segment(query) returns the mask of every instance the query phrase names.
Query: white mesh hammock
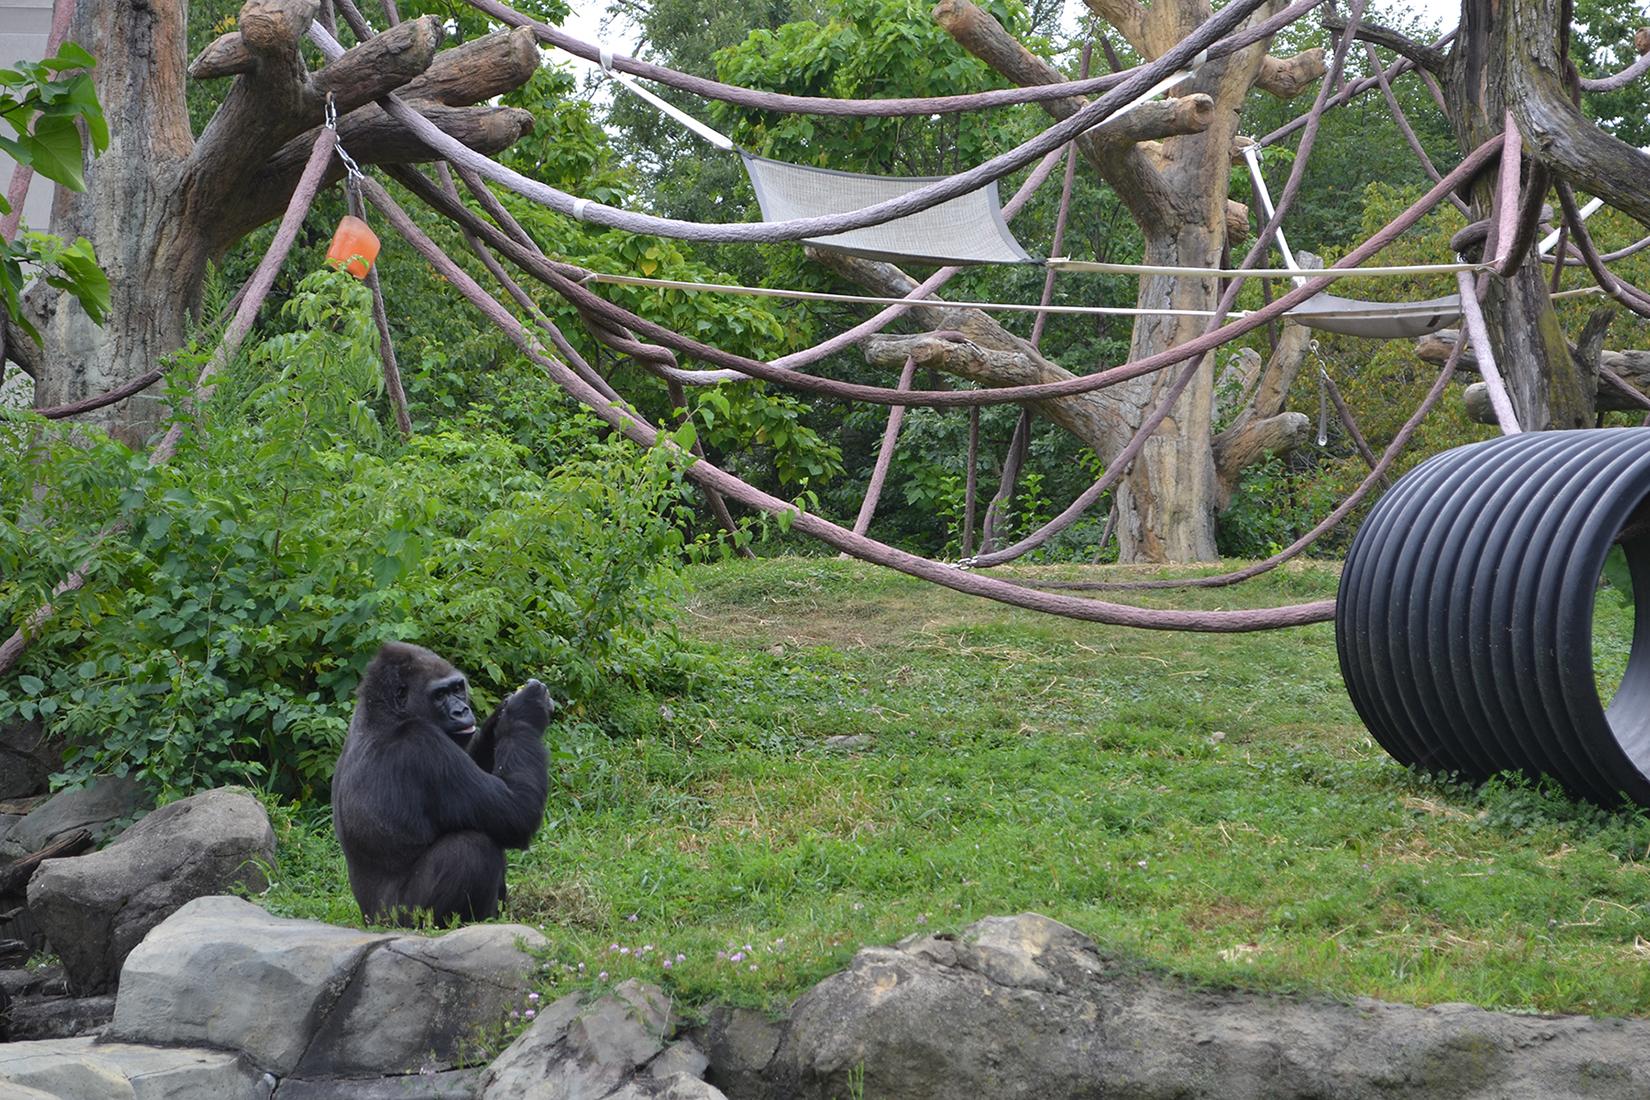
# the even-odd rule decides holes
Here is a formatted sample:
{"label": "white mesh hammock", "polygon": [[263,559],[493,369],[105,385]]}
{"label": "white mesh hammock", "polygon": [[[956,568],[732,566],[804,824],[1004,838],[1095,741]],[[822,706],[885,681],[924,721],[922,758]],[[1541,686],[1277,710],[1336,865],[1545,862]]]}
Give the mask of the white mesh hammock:
{"label": "white mesh hammock", "polygon": [[[880,260],[942,264],[1022,264],[1035,262],[1011,233],[1002,214],[997,187],[995,182],[924,210],[877,225],[806,240],[808,244]],[[849,212],[900,196],[944,177],[884,177],[802,166],[763,158],[740,151],[765,221],[771,222]]]}
{"label": "white mesh hammock", "polygon": [[[1459,321],[1462,311],[1458,294],[1416,302],[1385,303],[1348,298],[1321,292],[1289,311],[1286,315],[1298,323],[1315,330],[1376,339],[1407,339],[1429,334]],[[1258,146],[1248,145],[1242,151],[1266,218],[1274,217],[1274,207],[1258,162]],[[1277,246],[1287,268],[1301,272],[1280,226],[1276,234]],[[1295,279],[1298,286],[1306,281],[1304,274]]]}

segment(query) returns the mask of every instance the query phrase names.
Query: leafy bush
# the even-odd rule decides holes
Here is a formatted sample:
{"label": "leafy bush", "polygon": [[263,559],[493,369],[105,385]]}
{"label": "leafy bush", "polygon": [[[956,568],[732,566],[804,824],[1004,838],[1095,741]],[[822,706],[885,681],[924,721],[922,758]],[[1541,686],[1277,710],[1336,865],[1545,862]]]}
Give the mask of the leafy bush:
{"label": "leafy bush", "polygon": [[70,744],[64,779],[128,772],[167,795],[235,780],[306,798],[323,790],[343,737],[360,668],[383,641],[402,638],[430,646],[467,671],[483,705],[535,675],[561,697],[590,698],[611,678],[642,677],[670,656],[674,636],[657,628],[669,617],[682,538],[672,521],[683,491],[680,460],[663,447],[647,453],[599,436],[597,422],[561,404],[535,447],[522,443],[480,409],[401,445],[379,425],[377,346],[364,289],[346,275],[324,271],[306,278],[282,312],[292,330],[262,342],[231,369],[174,465],[155,469],[124,448],[21,415],[0,424],[7,461],[0,482],[7,501],[40,502],[7,509],[0,531],[0,591],[16,625],[69,567],[88,561],[91,578],[83,592],[64,599],[16,681],[0,690],[0,721],[39,716]]}

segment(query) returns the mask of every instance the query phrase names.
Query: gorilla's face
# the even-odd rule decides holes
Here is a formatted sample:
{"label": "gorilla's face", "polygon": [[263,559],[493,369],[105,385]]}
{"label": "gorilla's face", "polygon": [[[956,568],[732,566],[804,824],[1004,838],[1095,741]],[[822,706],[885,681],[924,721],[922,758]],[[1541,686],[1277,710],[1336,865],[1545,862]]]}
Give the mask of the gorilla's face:
{"label": "gorilla's face", "polygon": [[467,692],[467,682],[462,674],[455,673],[432,681],[429,688],[429,702],[432,720],[462,749],[466,748],[477,728]]}

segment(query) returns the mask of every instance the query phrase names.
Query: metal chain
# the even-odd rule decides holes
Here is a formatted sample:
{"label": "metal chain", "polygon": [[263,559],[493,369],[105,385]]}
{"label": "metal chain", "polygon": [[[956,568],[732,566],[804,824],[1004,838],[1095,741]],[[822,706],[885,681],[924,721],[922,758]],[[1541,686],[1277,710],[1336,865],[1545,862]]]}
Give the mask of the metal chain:
{"label": "metal chain", "polygon": [[[347,187],[358,188],[363,174],[358,164],[350,155],[341,142],[335,143],[335,153],[345,167],[347,175]],[[337,115],[335,101],[332,94],[328,93],[325,105],[324,125],[328,129],[337,132]]]}
{"label": "metal chain", "polygon": [[1326,447],[1329,441],[1328,430],[1329,403],[1328,390],[1329,377],[1320,350],[1319,340],[1313,338],[1309,344],[1309,350],[1317,366],[1319,409],[1317,438],[1316,442],[1319,447]]}

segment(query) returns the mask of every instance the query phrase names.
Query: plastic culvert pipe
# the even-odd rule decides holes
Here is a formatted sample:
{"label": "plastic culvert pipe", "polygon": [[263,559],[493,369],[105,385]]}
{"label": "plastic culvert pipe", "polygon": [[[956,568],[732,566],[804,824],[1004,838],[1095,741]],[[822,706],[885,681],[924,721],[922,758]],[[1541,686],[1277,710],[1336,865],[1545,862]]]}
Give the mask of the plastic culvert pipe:
{"label": "plastic culvert pipe", "polygon": [[1592,650],[1594,597],[1606,555],[1618,541],[1625,551],[1635,595],[1650,592],[1650,429],[1527,432],[1442,452],[1407,474],[1383,497],[1356,535],[1345,561],[1337,603],[1336,638],[1343,678],[1357,712],[1383,748],[1404,764],[1479,781],[1502,770],[1555,778],[1573,795],[1608,804],[1628,800],[1650,807],[1650,616],[1637,615],[1624,679],[1606,710],[1595,685]]}

